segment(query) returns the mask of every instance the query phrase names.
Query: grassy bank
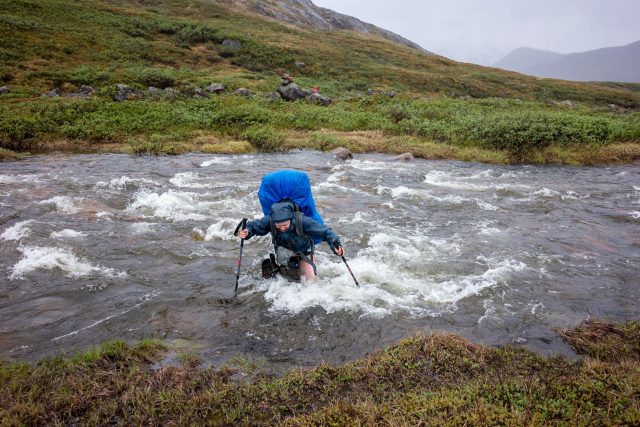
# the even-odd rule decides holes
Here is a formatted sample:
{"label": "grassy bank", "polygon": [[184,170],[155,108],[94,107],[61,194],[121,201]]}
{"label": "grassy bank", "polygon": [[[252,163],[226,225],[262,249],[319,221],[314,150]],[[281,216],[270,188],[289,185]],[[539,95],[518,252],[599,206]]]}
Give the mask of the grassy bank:
{"label": "grassy bank", "polygon": [[[533,78],[516,73],[452,61],[439,56],[425,54],[370,35],[344,31],[327,32],[300,28],[238,13],[222,5],[203,0],[150,1],[146,0],[93,1],[85,0],[0,0],[0,85],[9,85],[10,93],[0,95],[0,146],[2,159],[14,157],[15,153],[56,151],[87,152],[98,151],[178,154],[184,152],[239,153],[297,148],[328,149],[343,145],[355,152],[409,152],[424,158],[447,158],[497,163],[517,162],[586,164],[635,161],[640,158],[640,84],[582,83]],[[170,87],[185,93],[213,82],[224,84],[226,94],[205,99],[150,99],[117,103],[112,100],[113,84],[125,83],[141,90]],[[316,86],[335,102],[327,108],[299,102],[270,101],[263,96],[277,89],[281,72],[291,72],[302,87]],[[92,99],[70,99],[63,96],[78,90],[81,85],[91,85],[97,90]],[[366,96],[369,88],[398,92],[397,97]],[[56,87],[62,92],[62,99],[42,99],[39,95]],[[255,92],[256,97],[246,98],[231,95],[240,86]],[[237,49],[223,44],[227,38],[241,43]]]}
{"label": "grassy bank", "polygon": [[1,362],[0,367],[0,418],[3,425],[40,424],[170,424],[353,425],[637,425],[640,421],[640,321],[621,325],[590,320],[577,328],[559,332],[584,358],[574,362],[560,357],[546,358],[518,348],[486,348],[451,335],[415,336],[361,360],[337,367],[327,366],[296,370],[277,378],[267,375],[256,363],[239,358],[222,369],[201,368],[197,356],[187,353],[179,357],[180,362],[170,365],[159,363],[166,351],[162,343],[146,342],[130,347],[122,343],[111,343],[71,359],[51,359],[34,364]]}
{"label": "grassy bank", "polygon": [[511,162],[592,164],[597,163],[628,162],[640,159],[640,112],[616,113],[597,107],[566,108],[537,102],[494,98],[475,100],[405,97],[395,98],[360,96],[343,99],[328,107],[313,105],[303,101],[293,102],[275,101],[260,97],[251,98],[223,95],[204,99],[127,101],[121,103],[98,97],[90,100],[64,99],[38,99],[25,102],[0,102],[0,147],[16,152],[47,152],[59,150],[76,152],[111,151],[144,154],[178,154],[191,151],[214,153],[243,153],[257,151],[274,151],[299,148],[327,150],[342,146],[358,153],[366,152],[411,153],[418,157],[433,159],[444,158],[495,163]]}

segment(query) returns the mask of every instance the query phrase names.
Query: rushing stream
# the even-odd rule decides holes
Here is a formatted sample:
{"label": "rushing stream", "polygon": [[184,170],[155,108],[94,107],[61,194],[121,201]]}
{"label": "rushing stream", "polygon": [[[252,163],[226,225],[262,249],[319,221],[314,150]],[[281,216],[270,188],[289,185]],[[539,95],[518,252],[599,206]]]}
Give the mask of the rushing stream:
{"label": "rushing stream", "polygon": [[[326,154],[302,151],[293,153],[238,156],[187,155],[176,157],[139,157],[120,155],[48,155],[0,165],[0,356],[12,359],[32,359],[72,352],[106,340],[154,337],[178,341],[200,353],[209,363],[218,364],[239,352],[274,363],[308,365],[324,361],[336,363],[362,356],[416,332],[445,331],[460,333],[480,343],[522,345],[543,353],[570,353],[552,329],[571,326],[589,317],[624,320],[640,318],[640,168],[636,165],[604,167],[569,167],[499,166],[447,161],[390,162],[387,155],[362,155],[343,163]],[[231,235],[239,219],[261,214],[256,192],[264,173],[285,168],[305,170],[310,176],[317,208],[344,243],[349,264],[362,285],[357,289],[344,264],[323,244],[317,248],[319,281],[311,285],[292,284],[281,279],[261,280],[260,263],[272,246],[269,237],[251,239],[245,243],[238,301],[228,305],[219,300],[233,295],[239,240]]]}

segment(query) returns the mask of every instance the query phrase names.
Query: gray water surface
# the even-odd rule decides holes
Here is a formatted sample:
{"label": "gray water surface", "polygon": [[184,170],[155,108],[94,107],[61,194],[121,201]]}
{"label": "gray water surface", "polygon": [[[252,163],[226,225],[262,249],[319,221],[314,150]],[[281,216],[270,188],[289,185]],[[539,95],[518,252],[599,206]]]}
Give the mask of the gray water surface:
{"label": "gray water surface", "polygon": [[[106,340],[152,338],[184,341],[214,365],[239,352],[278,364],[310,365],[323,361],[335,363],[360,357],[416,332],[440,330],[462,334],[479,343],[522,345],[544,354],[570,352],[553,331],[593,317],[623,321],[638,318],[640,274],[640,167],[499,166],[447,161],[390,162],[387,155],[363,155],[342,163],[323,153],[302,152],[237,156],[186,155],[178,157],[138,157],[122,155],[48,155],[0,165],[0,356],[12,359],[32,359],[73,352]],[[343,263],[323,244],[317,248],[320,279],[316,284],[291,284],[281,279],[261,280],[260,262],[270,249],[270,237],[251,239],[245,245],[238,301],[222,305],[219,299],[233,296],[239,241],[231,235],[241,217],[257,218],[261,212],[256,193],[263,174],[285,168],[304,170],[310,175],[317,207],[331,227],[342,237],[350,265],[362,285],[356,288]]]}

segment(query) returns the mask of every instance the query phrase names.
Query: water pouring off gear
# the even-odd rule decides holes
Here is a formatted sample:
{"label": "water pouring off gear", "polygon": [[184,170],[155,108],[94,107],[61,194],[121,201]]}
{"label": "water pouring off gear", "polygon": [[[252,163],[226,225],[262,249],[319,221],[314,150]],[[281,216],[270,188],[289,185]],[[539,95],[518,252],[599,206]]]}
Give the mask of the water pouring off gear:
{"label": "water pouring off gear", "polygon": [[243,239],[271,234],[275,252],[262,262],[262,273],[265,278],[272,277],[279,273],[291,280],[297,281],[303,276],[308,280],[313,280],[317,274],[314,258],[315,243],[327,242],[334,253],[344,257],[344,250],[336,233],[324,224],[322,219],[315,208],[308,176],[304,172],[294,171],[277,171],[264,176],[258,194],[265,217],[246,223],[246,228],[237,235]]}

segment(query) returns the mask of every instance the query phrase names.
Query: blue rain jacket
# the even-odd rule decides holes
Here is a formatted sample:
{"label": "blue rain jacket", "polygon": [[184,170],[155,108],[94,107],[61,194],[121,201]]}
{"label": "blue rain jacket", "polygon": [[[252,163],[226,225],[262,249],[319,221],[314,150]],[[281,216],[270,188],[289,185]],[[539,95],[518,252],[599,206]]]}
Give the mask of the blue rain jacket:
{"label": "blue rain jacket", "polygon": [[303,233],[309,237],[303,239],[296,233],[295,224],[295,217],[292,203],[283,202],[273,204],[269,214],[260,219],[246,222],[246,227],[249,233],[247,239],[255,235],[263,236],[271,232],[271,219],[273,218],[275,222],[282,222],[287,220],[291,220],[291,225],[287,231],[281,232],[276,229],[273,237],[275,246],[282,246],[299,254],[309,254],[314,251],[314,240],[325,241],[329,244],[331,248],[335,249],[336,245],[340,246],[340,242],[336,233],[330,228],[304,215],[302,216],[303,226]]}
{"label": "blue rain jacket", "polygon": [[[324,224],[323,218],[317,211],[312,194],[309,178],[307,174],[301,171],[287,170],[280,170],[265,175],[262,180],[258,193],[258,197],[265,217],[270,214],[271,206],[285,199],[289,199],[295,202],[301,209],[305,216],[309,217],[320,224]],[[313,237],[315,243],[319,243],[323,240]]]}

